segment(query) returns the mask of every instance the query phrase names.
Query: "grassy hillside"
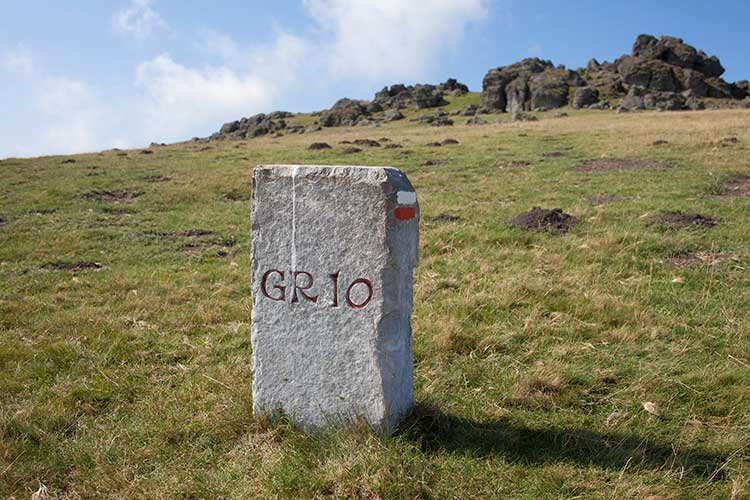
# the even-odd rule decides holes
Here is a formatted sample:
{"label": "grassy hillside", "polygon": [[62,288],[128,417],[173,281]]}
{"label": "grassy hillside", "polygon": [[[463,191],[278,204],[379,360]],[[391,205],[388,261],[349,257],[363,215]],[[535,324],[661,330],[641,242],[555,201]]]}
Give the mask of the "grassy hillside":
{"label": "grassy hillside", "polygon": [[[538,122],[494,124],[470,127],[458,116],[454,127],[431,128],[404,120],[380,128],[328,129],[311,134],[233,142],[191,142],[140,150],[0,161],[0,497],[27,498],[44,483],[49,498],[745,498],[750,494],[750,401],[750,197],[750,163],[750,110],[616,115],[610,112],[541,113]],[[261,163],[390,165],[405,170],[417,191],[422,209],[420,263],[415,275],[414,346],[417,409],[394,437],[380,440],[363,429],[309,437],[285,424],[254,421],[251,413],[249,241],[251,169]],[[561,208],[580,220],[568,234],[523,231],[507,224],[509,219],[534,207]],[[712,217],[716,224],[675,228],[654,221],[671,210]],[[342,140],[390,138],[354,154],[343,154]],[[307,151],[311,142],[328,142],[332,150]],[[455,138],[459,144],[432,148],[425,144]]]}

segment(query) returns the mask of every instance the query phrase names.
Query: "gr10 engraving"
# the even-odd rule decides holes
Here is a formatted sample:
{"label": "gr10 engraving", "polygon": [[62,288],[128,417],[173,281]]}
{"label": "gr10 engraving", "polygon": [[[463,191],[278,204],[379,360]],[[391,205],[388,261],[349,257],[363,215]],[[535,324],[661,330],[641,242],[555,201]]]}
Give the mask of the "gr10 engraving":
{"label": "gr10 engraving", "polygon": [[[317,304],[321,295],[315,293],[315,278],[311,273],[304,271],[286,271],[275,269],[270,269],[263,274],[261,282],[261,291],[264,296],[272,301],[286,302],[289,297],[289,304],[297,304],[304,300]],[[345,303],[350,309],[357,310],[366,307],[373,297],[374,289],[372,282],[365,278],[359,278],[352,281],[346,289],[344,296]],[[332,290],[328,306],[335,308],[339,307],[339,280],[340,272],[338,271],[327,276],[332,286]],[[288,288],[292,293],[287,297]],[[288,276],[290,283],[286,282]]]}

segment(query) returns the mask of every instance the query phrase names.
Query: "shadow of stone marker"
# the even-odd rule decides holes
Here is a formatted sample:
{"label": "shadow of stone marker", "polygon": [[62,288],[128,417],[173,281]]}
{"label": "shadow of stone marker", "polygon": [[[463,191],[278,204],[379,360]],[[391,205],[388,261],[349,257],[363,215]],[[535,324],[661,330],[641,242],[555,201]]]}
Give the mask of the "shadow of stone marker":
{"label": "shadow of stone marker", "polygon": [[411,332],[411,315],[413,292],[413,267],[417,264],[419,207],[413,187],[402,171],[387,167],[360,167],[267,165],[255,167],[253,178],[252,236],[252,315],[253,411],[256,416],[276,416],[283,413],[295,424],[307,429],[354,425],[360,418],[378,433],[391,433],[413,405],[413,366]]}

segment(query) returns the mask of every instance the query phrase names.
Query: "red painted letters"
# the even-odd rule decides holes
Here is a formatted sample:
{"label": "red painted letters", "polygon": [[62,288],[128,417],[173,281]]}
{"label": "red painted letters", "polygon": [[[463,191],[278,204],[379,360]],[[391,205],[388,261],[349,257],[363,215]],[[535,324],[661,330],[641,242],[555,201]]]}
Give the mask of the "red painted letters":
{"label": "red painted letters", "polygon": [[280,291],[280,295],[274,297],[270,295],[267,289],[267,283],[268,279],[273,272],[279,275],[283,282],[285,272],[273,269],[268,271],[263,275],[261,283],[261,288],[262,292],[265,296],[271,300],[278,301],[285,301],[285,293],[286,287],[284,286],[274,285],[273,288]]}
{"label": "red painted letters", "polygon": [[[318,303],[319,294],[315,294],[315,278],[311,273],[304,271],[289,271],[290,285],[292,291],[289,304],[299,304],[305,302],[301,297],[312,303]],[[346,305],[353,310],[358,310],[367,306],[373,298],[374,292],[374,287],[371,281],[365,278],[359,278],[352,281],[346,290],[345,299]],[[285,282],[286,272],[272,268],[264,273],[261,280],[261,294],[273,301],[286,302],[286,292],[287,286]],[[339,284],[340,272],[328,274],[332,290],[329,308],[339,308]],[[354,293],[355,297],[351,295],[357,290],[362,290],[362,286],[366,289],[366,295],[363,299],[358,293]],[[272,279],[275,274],[277,279]],[[272,280],[274,284],[269,283]]]}

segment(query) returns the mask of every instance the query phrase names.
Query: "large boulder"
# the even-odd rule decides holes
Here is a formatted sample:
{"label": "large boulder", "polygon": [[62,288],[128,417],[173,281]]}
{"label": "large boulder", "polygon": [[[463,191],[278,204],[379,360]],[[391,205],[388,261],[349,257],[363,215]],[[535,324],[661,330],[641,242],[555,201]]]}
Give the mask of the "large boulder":
{"label": "large boulder", "polygon": [[595,103],[598,101],[598,92],[596,88],[585,86],[587,87],[581,87],[576,89],[573,95],[572,106],[577,109],[583,108]]}
{"label": "large boulder", "polygon": [[664,36],[659,39],[649,35],[640,35],[634,43],[631,56],[622,56],[617,62],[617,70],[626,88],[636,86],[659,92],[679,92],[690,91],[693,97],[732,97],[731,87],[718,77],[725,71],[716,56],[709,57],[704,53],[685,43],[679,38]]}
{"label": "large boulder", "polygon": [[555,68],[551,62],[529,57],[518,63],[490,70],[483,79],[483,89],[481,97],[482,107],[492,112],[510,112],[525,111],[535,109],[550,109],[566,105],[570,86],[576,86],[584,83],[576,72],[567,71],[563,68]]}
{"label": "large boulder", "polygon": [[569,82],[577,82],[564,71],[557,70],[555,71],[546,71],[532,76],[529,81],[530,103],[528,107],[532,110],[547,110],[561,107],[567,105],[569,90]]}
{"label": "large boulder", "polygon": [[467,85],[459,82],[455,78],[450,78],[437,86],[437,90],[447,95],[459,96],[468,93],[469,89]]}
{"label": "large boulder", "polygon": [[679,38],[668,36],[662,36],[659,40],[650,35],[638,35],[632,49],[632,56],[644,60],[660,60],[672,66],[696,70],[708,77],[719,77],[724,73],[724,69],[716,56],[709,57],[702,51],[697,50]]}
{"label": "large boulder", "polygon": [[344,98],[336,102],[332,108],[323,112],[319,121],[321,126],[325,127],[346,126],[353,126],[363,117],[370,115],[365,107],[360,101]]}
{"label": "large boulder", "polygon": [[[670,111],[687,109],[687,102],[685,96],[679,93],[666,91],[664,92],[656,91],[640,86],[633,86],[629,90],[622,102],[621,107],[625,110],[631,111],[636,110],[649,110]],[[690,102],[694,106],[693,101]]]}
{"label": "large boulder", "polygon": [[618,71],[622,78],[623,82],[627,88],[634,86],[642,87],[658,91],[672,91],[683,90],[679,82],[676,77],[672,66],[659,60],[644,60],[630,56],[622,57],[618,67]]}
{"label": "large boulder", "polygon": [[444,93],[432,85],[423,85],[415,85],[412,91],[412,95],[413,107],[417,109],[421,109],[442,106],[449,103],[444,98]]}

